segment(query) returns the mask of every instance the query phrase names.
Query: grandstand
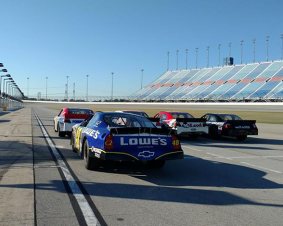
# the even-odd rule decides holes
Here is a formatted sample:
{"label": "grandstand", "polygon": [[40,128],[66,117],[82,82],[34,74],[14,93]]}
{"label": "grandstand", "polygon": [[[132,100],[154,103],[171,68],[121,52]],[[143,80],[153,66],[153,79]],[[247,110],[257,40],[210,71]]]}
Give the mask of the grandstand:
{"label": "grandstand", "polygon": [[279,101],[283,101],[283,60],[278,61],[265,62],[209,68],[195,69],[188,70],[168,71],[161,75],[158,79],[132,95],[131,98],[136,100],[151,101],[258,101],[262,100]]}

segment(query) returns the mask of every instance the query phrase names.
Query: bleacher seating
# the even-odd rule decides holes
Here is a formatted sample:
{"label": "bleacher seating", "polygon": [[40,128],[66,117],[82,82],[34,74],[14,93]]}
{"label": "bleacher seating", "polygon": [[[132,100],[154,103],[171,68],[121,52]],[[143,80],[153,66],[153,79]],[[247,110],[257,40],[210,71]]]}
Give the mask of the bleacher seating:
{"label": "bleacher seating", "polygon": [[185,101],[205,101],[209,100],[226,101],[232,100],[236,101],[243,100],[263,100],[267,99],[276,100],[283,100],[283,60],[280,61],[267,62],[248,64],[209,68],[185,70],[173,71],[168,71],[161,75],[158,79],[131,96],[131,99],[150,101],[153,100],[159,100],[176,101],[180,100]]}

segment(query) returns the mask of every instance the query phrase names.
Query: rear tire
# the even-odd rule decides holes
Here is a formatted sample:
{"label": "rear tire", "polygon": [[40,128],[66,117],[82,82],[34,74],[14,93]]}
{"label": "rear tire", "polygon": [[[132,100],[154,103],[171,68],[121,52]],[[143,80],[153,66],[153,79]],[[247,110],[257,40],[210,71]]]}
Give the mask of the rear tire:
{"label": "rear tire", "polygon": [[158,169],[163,168],[165,164],[165,160],[152,160],[154,161],[149,161],[148,164],[149,167],[154,169]]}
{"label": "rear tire", "polygon": [[74,138],[72,134],[71,138],[71,142],[70,140],[72,151],[76,153],[77,153],[77,151],[75,147]]}
{"label": "rear tire", "polygon": [[218,127],[216,126],[210,126],[209,129],[209,136],[213,139],[218,139],[219,137],[218,131]]}
{"label": "rear tire", "polygon": [[54,120],[54,131],[57,132],[58,132],[58,123],[57,125],[57,129],[55,125],[56,125]]}
{"label": "rear tire", "polygon": [[199,135],[197,134],[192,134],[190,135],[191,139],[198,139]]}
{"label": "rear tire", "polygon": [[59,137],[65,137],[66,133],[65,132],[61,132],[60,129],[59,123],[57,128]]}
{"label": "rear tire", "polygon": [[247,139],[247,135],[240,135],[242,136],[237,136],[237,140],[239,141],[243,141]]}
{"label": "rear tire", "polygon": [[83,153],[85,164],[85,168],[89,170],[93,170],[98,168],[99,166],[99,159],[90,157],[89,154],[89,146],[87,141],[85,141],[84,144],[83,149]]}

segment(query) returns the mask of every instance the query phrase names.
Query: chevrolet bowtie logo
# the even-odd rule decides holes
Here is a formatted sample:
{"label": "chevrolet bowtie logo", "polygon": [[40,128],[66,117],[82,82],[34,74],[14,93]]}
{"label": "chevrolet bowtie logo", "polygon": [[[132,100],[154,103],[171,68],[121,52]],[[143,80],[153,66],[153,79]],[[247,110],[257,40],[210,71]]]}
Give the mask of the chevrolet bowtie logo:
{"label": "chevrolet bowtie logo", "polygon": [[154,156],[154,152],[147,151],[143,151],[139,153],[138,156],[141,157],[147,158],[152,157]]}

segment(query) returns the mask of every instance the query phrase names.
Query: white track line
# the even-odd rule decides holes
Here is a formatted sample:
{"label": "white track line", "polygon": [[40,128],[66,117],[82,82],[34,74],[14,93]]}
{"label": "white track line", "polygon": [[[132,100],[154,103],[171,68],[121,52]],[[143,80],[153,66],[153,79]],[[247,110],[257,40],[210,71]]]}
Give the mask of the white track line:
{"label": "white track line", "polygon": [[206,153],[206,154],[219,158],[224,158],[224,157],[213,153],[207,152]]}
{"label": "white track line", "polygon": [[213,157],[223,159],[232,160],[231,158],[222,156],[220,155],[215,154],[207,152],[205,153],[212,156],[215,156]]}
{"label": "white track line", "polygon": [[272,158],[283,158],[283,156],[281,155],[279,156],[242,156],[230,157],[228,158],[235,159],[254,159],[261,158],[265,159]]}
{"label": "white track line", "polygon": [[185,145],[181,145],[181,147],[184,147],[198,152],[204,152],[201,150],[197,149],[190,147],[192,146]]}
{"label": "white track line", "polygon": [[239,162],[241,163],[252,167],[261,169],[276,173],[282,174],[282,172],[275,170],[263,167],[258,166],[245,162]]}
{"label": "white track line", "polygon": [[61,157],[59,153],[49,136],[42,123],[36,114],[35,115],[35,116],[42,130],[43,134],[55,157],[58,163],[58,164],[62,171],[64,175],[72,193],[75,198],[76,199],[81,210],[87,225],[100,225],[100,224],[92,209],[82,193],[77,183],[73,177],[72,176],[65,163]]}
{"label": "white track line", "polygon": [[[216,158],[220,158],[229,160],[233,160],[229,157],[226,157],[219,155],[208,152],[205,152],[205,154],[210,155]],[[204,152],[205,151],[194,148],[191,147],[186,145],[182,145],[182,147],[184,147],[194,151],[200,152]],[[208,159],[210,158],[200,157],[204,159]]]}
{"label": "white track line", "polygon": [[[208,152],[205,152],[205,154],[212,156],[215,158],[231,160],[232,161],[234,159],[239,159],[244,158],[244,159],[261,158],[282,158],[283,156],[252,156],[240,157],[242,156],[236,157],[226,157],[212,153]],[[255,165],[245,162],[240,162],[240,163],[251,166],[255,168],[257,168],[265,170],[272,172],[281,174],[282,172],[275,170],[259,166]],[[181,146],[195,151],[202,152],[202,150],[195,149],[185,145],[183,145]],[[205,157],[201,157],[199,158],[205,159]],[[193,159],[192,157],[191,159]]]}
{"label": "white track line", "polygon": [[60,145],[56,145],[56,148],[61,149],[59,148],[63,149],[61,148],[67,148],[64,146]]}

